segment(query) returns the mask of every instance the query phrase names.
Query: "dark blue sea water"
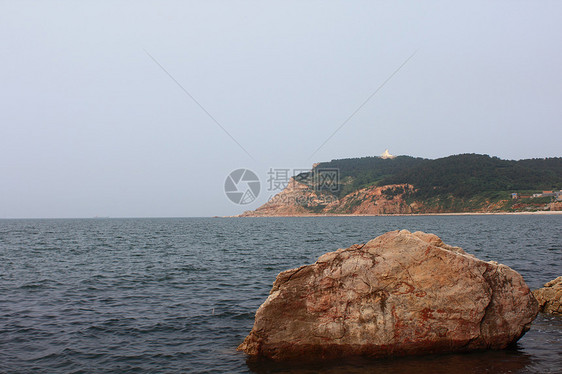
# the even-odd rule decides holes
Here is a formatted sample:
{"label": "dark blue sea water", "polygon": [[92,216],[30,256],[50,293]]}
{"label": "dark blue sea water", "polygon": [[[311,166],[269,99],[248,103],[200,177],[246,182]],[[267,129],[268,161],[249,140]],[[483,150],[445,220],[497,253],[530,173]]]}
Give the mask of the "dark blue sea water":
{"label": "dark blue sea water", "polygon": [[420,230],[437,234],[447,243],[460,246],[483,260],[495,260],[508,265],[521,273],[532,289],[562,274],[562,220],[560,216],[433,216],[397,217],[246,218],[15,220],[0,220],[0,372],[13,373],[167,372],[260,373],[404,373],[562,373],[562,318],[540,315],[529,332],[511,350],[369,361],[360,359],[324,364],[281,364],[248,361],[245,355],[234,350],[252,328],[254,312],[265,299],[277,274],[281,271],[313,262],[323,253],[366,241],[387,231],[399,229]]}

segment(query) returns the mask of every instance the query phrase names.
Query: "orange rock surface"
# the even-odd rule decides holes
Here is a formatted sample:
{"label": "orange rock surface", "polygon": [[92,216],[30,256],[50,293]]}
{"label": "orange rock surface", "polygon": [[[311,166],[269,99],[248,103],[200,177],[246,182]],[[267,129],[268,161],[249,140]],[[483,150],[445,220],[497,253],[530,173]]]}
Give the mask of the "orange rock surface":
{"label": "orange rock surface", "polygon": [[356,245],[323,255],[313,264],[285,271],[279,274],[267,299],[256,312],[253,329],[238,349],[250,355],[267,357],[276,360],[299,359],[332,359],[348,356],[368,356],[373,357],[504,348],[516,341],[527,331],[538,312],[538,304],[521,276],[509,267],[493,262],[484,262],[458,248],[444,244],[437,236],[420,232],[413,233],[404,230],[390,232],[376,238],[363,245]]}

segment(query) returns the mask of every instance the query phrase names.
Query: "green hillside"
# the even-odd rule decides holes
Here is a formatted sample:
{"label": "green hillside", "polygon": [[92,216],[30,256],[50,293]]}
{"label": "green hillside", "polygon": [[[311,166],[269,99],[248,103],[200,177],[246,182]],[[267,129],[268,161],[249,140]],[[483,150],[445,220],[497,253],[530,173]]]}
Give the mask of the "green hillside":
{"label": "green hillside", "polygon": [[[311,184],[315,170],[327,168],[338,168],[340,177],[340,189],[334,194],[340,198],[358,189],[370,186],[380,186],[392,184],[412,184],[416,191],[403,195],[408,201],[422,202],[426,207],[451,211],[467,211],[479,209],[484,205],[504,200],[503,209],[512,209],[514,202],[508,201],[512,192],[528,194],[545,190],[558,190],[562,188],[562,158],[530,159],[516,161],[506,160],[479,154],[460,154],[432,160],[407,156],[399,156],[393,159],[384,159],[377,157],[369,157],[334,160],[316,165],[312,172],[302,176],[301,181]],[[535,199],[533,203],[540,202]]]}
{"label": "green hillside", "polygon": [[421,166],[429,160],[421,158],[416,158],[408,156],[399,156],[393,159],[383,159],[379,157],[371,157],[353,158],[334,160],[318,164],[315,169],[334,168],[338,168],[341,183],[337,196],[343,196],[358,189],[379,183],[385,179],[392,176]]}
{"label": "green hillside", "polygon": [[384,178],[378,183],[383,184],[410,183],[416,187],[415,197],[425,199],[439,196],[450,195],[460,198],[471,198],[481,194],[502,193],[535,190],[550,190],[562,188],[562,158],[534,159],[515,161],[504,160],[486,155],[470,154],[461,154],[433,160],[428,160],[417,166],[401,170]]}

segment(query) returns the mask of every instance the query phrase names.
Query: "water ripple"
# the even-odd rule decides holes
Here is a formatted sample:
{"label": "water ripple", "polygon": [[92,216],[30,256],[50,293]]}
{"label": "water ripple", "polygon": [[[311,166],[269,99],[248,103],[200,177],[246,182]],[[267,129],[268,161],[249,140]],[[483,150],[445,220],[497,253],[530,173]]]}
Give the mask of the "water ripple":
{"label": "water ripple", "polygon": [[338,373],[397,372],[441,373],[494,372],[549,373],[562,367],[562,319],[541,315],[515,350],[377,361],[353,360],[314,366],[293,365],[249,360],[235,349],[252,327],[255,310],[267,297],[276,275],[281,271],[314,262],[322,253],[366,241],[387,231],[404,228],[436,233],[448,243],[460,246],[486,260],[497,260],[520,271],[530,286],[536,288],[562,273],[562,237],[559,230],[562,220],[560,216],[461,216],[457,217],[352,217],[237,219],[120,219],[98,220],[0,220],[0,372],[14,373],[158,372],[177,372]]}

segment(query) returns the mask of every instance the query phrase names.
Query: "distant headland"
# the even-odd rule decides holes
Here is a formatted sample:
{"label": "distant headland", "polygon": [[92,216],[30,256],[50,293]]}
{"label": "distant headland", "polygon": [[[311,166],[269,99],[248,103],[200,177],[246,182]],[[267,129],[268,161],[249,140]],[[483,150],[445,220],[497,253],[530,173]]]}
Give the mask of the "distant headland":
{"label": "distant headland", "polygon": [[380,215],[415,214],[504,213],[551,212],[562,211],[562,157],[507,160],[480,154],[460,154],[437,159],[429,159],[406,156],[392,156],[387,149],[381,156],[342,159],[314,164],[310,171],[299,174],[291,179],[285,188],[256,210],[245,212],[239,216],[305,216],[328,215]]}

